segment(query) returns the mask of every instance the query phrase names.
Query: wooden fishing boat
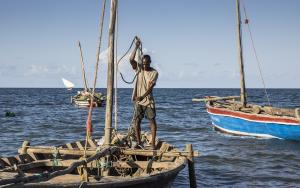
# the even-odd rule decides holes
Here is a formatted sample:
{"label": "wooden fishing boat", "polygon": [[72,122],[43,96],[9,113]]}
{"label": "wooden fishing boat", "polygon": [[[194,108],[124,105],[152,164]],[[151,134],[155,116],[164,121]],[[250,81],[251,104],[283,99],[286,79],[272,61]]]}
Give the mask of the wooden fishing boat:
{"label": "wooden fishing boat", "polygon": [[[180,151],[163,141],[157,141],[157,150],[141,149],[131,149],[128,145],[128,136],[119,134],[112,138],[112,145],[108,147],[104,145],[98,145],[96,141],[92,139],[88,140],[86,151],[85,148],[85,140],[66,144],[54,147],[44,146],[30,146],[28,142],[24,142],[22,148],[19,149],[19,155],[12,157],[4,157],[0,158],[0,186],[13,187],[114,187],[169,187],[176,176],[186,165],[188,156],[197,156],[198,152],[193,152],[188,145],[186,151]],[[145,134],[145,145],[151,140],[150,135]],[[105,170],[111,173],[107,176],[103,175]],[[107,161],[106,156],[111,155],[111,160]],[[81,158],[86,152],[86,159]],[[86,172],[83,170],[85,165]]]}
{"label": "wooden fishing boat", "polygon": [[[207,110],[211,118],[213,126],[218,130],[237,135],[245,135],[258,137],[275,138],[294,140],[300,141],[300,112],[299,108],[293,109],[271,107],[271,105],[265,106],[247,103],[245,81],[244,75],[243,54],[242,48],[241,27],[240,4],[239,0],[236,1],[238,43],[238,50],[240,70],[240,75],[241,89],[240,96],[218,97],[217,96],[211,97],[207,97],[204,99],[194,99],[194,101],[205,101]],[[248,23],[248,19],[246,19],[246,24]],[[239,101],[235,99],[241,99]]]}
{"label": "wooden fishing boat", "polygon": [[[93,91],[90,88],[89,90],[88,83],[86,78],[85,67],[84,62],[82,49],[81,44],[82,43],[78,42],[78,46],[80,50],[80,58],[82,73],[82,77],[84,85],[84,90],[78,92],[75,96],[71,97],[71,103],[77,106],[82,107],[88,107],[92,104],[93,107],[100,107],[104,105],[105,103],[105,97],[102,93]],[[94,98],[93,99],[93,100],[90,99]]]}
{"label": "wooden fishing boat", "polygon": [[[92,120],[91,116],[93,107],[89,106],[89,112],[86,127],[86,136],[85,140],[52,147],[46,146],[30,146],[29,142],[25,141],[19,151],[19,155],[12,157],[4,157],[0,158],[0,187],[99,187],[103,188],[114,187],[169,187],[179,172],[188,163],[189,168],[190,186],[196,187],[193,157],[198,156],[197,152],[193,151],[192,145],[188,144],[185,151],[180,151],[166,142],[156,140],[155,144],[156,150],[150,149],[152,139],[150,135],[144,133],[142,137],[142,149],[136,149],[134,142],[135,138],[130,130],[127,134],[118,133],[117,129],[112,129],[112,113],[114,81],[114,39],[117,5],[118,0],[111,0],[111,5],[109,31],[109,47],[108,70],[106,109],[104,135],[101,139],[96,141],[92,139]],[[97,59],[95,74],[95,80],[92,94],[94,94],[97,75],[98,61]],[[105,0],[103,1],[102,24],[105,10]],[[101,42],[99,42],[97,57],[99,57]],[[93,97],[90,102],[93,104]],[[102,36],[102,28],[100,36]]]}
{"label": "wooden fishing boat", "polygon": [[[78,91],[78,93],[74,96],[71,99],[71,103],[77,106],[82,107],[88,107],[90,106],[92,93],[84,90],[85,91]],[[105,103],[105,97],[102,93],[98,92],[94,94],[93,105],[93,107],[100,107],[104,105]]]}
{"label": "wooden fishing boat", "polygon": [[218,130],[229,133],[237,135],[242,135],[259,137],[270,138],[279,138],[283,139],[296,140],[300,141],[300,126],[299,109],[290,109],[278,108],[267,106],[261,106],[252,104],[248,104],[243,107],[242,103],[233,99],[227,99],[219,100],[221,99],[214,100],[217,98],[208,97],[206,101],[207,112],[208,112],[211,118],[213,126]]}

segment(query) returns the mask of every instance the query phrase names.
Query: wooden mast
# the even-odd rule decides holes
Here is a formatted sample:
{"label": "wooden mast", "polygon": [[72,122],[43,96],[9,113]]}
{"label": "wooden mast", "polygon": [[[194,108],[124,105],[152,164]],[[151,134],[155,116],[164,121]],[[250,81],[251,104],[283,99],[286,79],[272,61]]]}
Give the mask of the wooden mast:
{"label": "wooden mast", "polygon": [[243,105],[244,106],[245,106],[247,102],[246,97],[246,90],[244,74],[243,54],[242,45],[241,25],[240,5],[240,4],[239,0],[236,0],[236,8],[237,20],[237,24],[238,42],[238,56],[240,68],[240,82],[241,88],[240,95],[240,99]]}
{"label": "wooden mast", "polygon": [[83,54],[80,42],[78,40],[78,45],[80,49],[81,60],[80,58],[81,61],[82,75],[85,88],[85,91],[88,91],[88,87],[85,73],[84,64],[83,58]]}
{"label": "wooden mast", "polygon": [[104,144],[108,146],[111,142],[112,124],[112,118],[113,100],[113,96],[114,76],[114,50],[115,30],[116,14],[117,0],[111,0],[110,20],[109,29],[109,44],[108,51],[109,49],[108,56],[108,64],[107,85],[107,95],[106,106],[105,127],[105,137]]}

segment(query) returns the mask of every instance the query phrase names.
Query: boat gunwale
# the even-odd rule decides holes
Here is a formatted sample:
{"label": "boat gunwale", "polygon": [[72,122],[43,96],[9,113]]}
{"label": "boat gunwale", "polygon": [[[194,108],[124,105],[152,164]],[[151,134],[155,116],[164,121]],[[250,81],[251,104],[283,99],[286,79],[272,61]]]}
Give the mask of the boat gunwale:
{"label": "boat gunwale", "polygon": [[[242,111],[238,111],[226,108],[221,108],[215,107],[211,105],[208,103],[206,103],[206,108],[208,113],[214,115],[220,115],[225,116],[242,119],[249,121],[267,123],[276,123],[280,125],[289,125],[300,126],[300,120],[296,118],[285,116],[277,116],[273,115],[259,114],[247,113]],[[222,111],[226,113],[232,113],[230,114],[225,114],[219,111]],[[267,118],[263,120],[258,120],[261,118]],[[220,112],[213,112],[214,110]],[[231,114],[233,113],[237,113],[235,114]],[[249,117],[244,117],[247,116]]]}

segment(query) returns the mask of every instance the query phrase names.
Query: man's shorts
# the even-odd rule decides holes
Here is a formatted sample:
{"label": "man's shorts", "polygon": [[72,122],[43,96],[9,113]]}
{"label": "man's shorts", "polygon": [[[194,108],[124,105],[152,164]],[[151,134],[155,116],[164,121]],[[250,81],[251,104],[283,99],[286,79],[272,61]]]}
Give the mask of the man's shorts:
{"label": "man's shorts", "polygon": [[134,107],[134,118],[135,120],[138,119],[142,120],[145,117],[150,120],[151,120],[155,119],[156,115],[156,113],[155,106],[151,107],[150,108],[150,104],[149,106],[144,106],[139,104],[135,104]]}

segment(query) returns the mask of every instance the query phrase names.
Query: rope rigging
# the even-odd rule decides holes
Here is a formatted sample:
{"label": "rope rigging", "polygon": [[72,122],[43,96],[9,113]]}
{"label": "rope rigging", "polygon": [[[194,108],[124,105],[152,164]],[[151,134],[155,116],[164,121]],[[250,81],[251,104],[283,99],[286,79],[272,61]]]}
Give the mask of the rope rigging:
{"label": "rope rigging", "polygon": [[103,27],[105,11],[106,0],[104,0],[103,3],[101,19],[100,24],[100,31],[98,47],[97,49],[96,62],[95,70],[94,81],[93,85],[91,98],[90,103],[87,120],[86,123],[86,138],[84,152],[85,150],[84,156],[86,156],[86,152],[88,139],[90,139],[91,134],[93,130],[92,129],[92,112],[94,99],[96,83],[97,81],[97,76],[99,64],[99,59],[102,40]]}
{"label": "rope rigging", "polygon": [[259,72],[260,77],[263,85],[264,89],[265,96],[270,107],[271,105],[268,93],[267,91],[265,82],[263,77],[262,70],[262,64],[259,59],[257,53],[254,43],[253,36],[252,38],[252,33],[250,27],[249,20],[247,16],[245,5],[245,4],[242,0],[243,11],[244,9],[245,22],[244,22],[247,26],[248,32],[250,37],[252,50],[253,50]]}
{"label": "rope rigging", "polygon": [[[118,92],[118,78],[117,74],[118,68],[118,61],[116,57],[115,60],[115,92],[114,110],[114,114],[115,126],[113,131],[115,135],[117,135],[117,131],[118,125],[117,127],[118,121],[118,100],[117,96]],[[116,30],[115,37],[116,35],[115,46],[115,52],[117,58],[118,50],[118,29],[119,29],[118,25],[119,21],[118,12],[118,3],[116,6]]]}
{"label": "rope rigging", "polygon": [[[113,130],[113,134],[117,137],[118,137],[117,131],[118,127],[118,99],[117,95],[118,83],[118,78],[117,73],[118,71],[121,77],[121,78],[125,83],[130,84],[134,83],[135,80],[137,76],[140,71],[140,66],[136,66],[138,67],[134,77],[132,80],[133,81],[127,81],[124,77],[122,73],[119,69],[119,65],[123,59],[123,58],[127,56],[136,40],[141,40],[136,36],[135,36],[126,52],[122,55],[122,57],[118,59],[116,57],[115,62],[115,85],[115,92],[114,113],[115,125]],[[115,53],[117,57],[118,51],[118,37],[119,21],[118,10],[118,6],[117,4],[116,11],[116,31],[115,36],[116,34],[115,47]],[[141,57],[143,53],[142,48],[142,42],[139,47],[140,54],[138,52],[139,58]]]}

